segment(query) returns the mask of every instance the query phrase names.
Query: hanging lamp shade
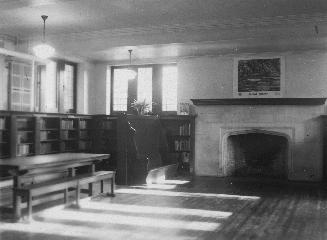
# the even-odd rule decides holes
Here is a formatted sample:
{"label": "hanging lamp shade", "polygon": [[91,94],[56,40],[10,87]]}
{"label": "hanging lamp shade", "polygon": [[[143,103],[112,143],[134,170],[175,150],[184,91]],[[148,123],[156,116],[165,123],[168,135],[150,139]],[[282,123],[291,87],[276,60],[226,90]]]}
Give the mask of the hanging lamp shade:
{"label": "hanging lamp shade", "polygon": [[43,59],[47,59],[53,56],[55,52],[55,49],[51,46],[45,43],[41,44],[40,44],[33,47],[34,54],[39,58]]}
{"label": "hanging lamp shade", "polygon": [[43,20],[43,38],[42,43],[33,47],[33,51],[35,55],[39,58],[43,59],[47,59],[51,57],[55,54],[55,49],[51,46],[45,42],[45,22],[48,17],[49,16],[43,15],[41,17]]}

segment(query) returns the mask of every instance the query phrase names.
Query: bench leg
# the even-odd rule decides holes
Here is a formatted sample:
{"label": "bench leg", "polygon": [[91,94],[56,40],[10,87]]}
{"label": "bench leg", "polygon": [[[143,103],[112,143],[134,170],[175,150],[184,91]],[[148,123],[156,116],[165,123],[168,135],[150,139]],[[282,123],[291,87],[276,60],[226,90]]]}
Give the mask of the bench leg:
{"label": "bench leg", "polygon": [[64,193],[64,204],[67,205],[68,201],[68,188],[65,188]]}
{"label": "bench leg", "polygon": [[100,183],[100,193],[103,193],[104,191],[104,180],[101,180]]}
{"label": "bench leg", "polygon": [[107,195],[114,197],[116,195],[114,193],[115,179],[113,176],[110,180],[111,189],[111,193]]}
{"label": "bench leg", "polygon": [[88,185],[88,189],[89,191],[88,196],[92,196],[93,194],[93,183],[89,183]]}
{"label": "bench leg", "polygon": [[27,215],[29,221],[30,220],[32,215],[32,196],[30,192],[29,191],[26,193],[27,199],[27,207],[28,211]]}
{"label": "bench leg", "polygon": [[79,204],[80,194],[80,187],[79,183],[76,187],[76,205],[79,209],[80,206]]}

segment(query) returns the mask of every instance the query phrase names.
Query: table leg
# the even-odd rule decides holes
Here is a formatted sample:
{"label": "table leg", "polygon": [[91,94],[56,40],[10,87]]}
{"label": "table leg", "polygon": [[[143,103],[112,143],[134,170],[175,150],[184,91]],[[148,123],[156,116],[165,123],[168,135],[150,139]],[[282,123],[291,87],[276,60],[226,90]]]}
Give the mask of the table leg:
{"label": "table leg", "polygon": [[[88,184],[89,194],[87,195],[92,196],[93,194],[93,189],[94,191],[93,187],[93,183],[90,183]],[[90,166],[90,172],[93,173],[95,172],[95,163],[92,163]]]}
{"label": "table leg", "polygon": [[17,194],[16,193],[15,189],[19,188],[21,185],[21,180],[19,176],[14,176],[13,180],[13,200],[14,218],[18,220],[19,220],[21,216],[21,196]]}
{"label": "table leg", "polygon": [[115,186],[115,176],[113,176],[111,180],[111,196],[115,196],[114,190]]}
{"label": "table leg", "polygon": [[76,207],[79,208],[80,208],[79,199],[80,201],[80,186],[81,185],[77,184],[76,189]]}

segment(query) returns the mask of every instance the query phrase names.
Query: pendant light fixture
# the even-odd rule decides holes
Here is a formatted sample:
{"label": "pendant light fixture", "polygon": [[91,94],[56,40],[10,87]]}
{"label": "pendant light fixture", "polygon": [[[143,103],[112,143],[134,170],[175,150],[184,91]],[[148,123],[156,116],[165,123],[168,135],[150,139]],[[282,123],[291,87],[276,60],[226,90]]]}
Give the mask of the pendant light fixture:
{"label": "pendant light fixture", "polygon": [[135,79],[136,75],[137,75],[136,71],[132,69],[131,59],[132,53],[132,49],[130,49],[128,50],[129,54],[129,65],[127,69],[125,69],[125,73],[124,73],[127,79],[130,80]]}
{"label": "pendant light fixture", "polygon": [[41,17],[43,20],[43,38],[42,43],[33,47],[34,54],[38,57],[42,59],[47,59],[53,56],[55,52],[55,49],[51,46],[47,44],[46,45],[45,38],[45,22],[49,16],[43,15]]}

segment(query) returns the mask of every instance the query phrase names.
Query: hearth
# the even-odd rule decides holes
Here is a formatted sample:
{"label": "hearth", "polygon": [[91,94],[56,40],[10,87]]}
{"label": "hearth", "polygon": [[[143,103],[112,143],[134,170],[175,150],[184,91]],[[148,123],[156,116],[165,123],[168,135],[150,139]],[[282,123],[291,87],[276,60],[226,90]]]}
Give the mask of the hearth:
{"label": "hearth", "polygon": [[288,141],[286,137],[271,133],[257,132],[251,132],[249,133],[245,133],[230,135],[227,139],[227,160],[229,168],[228,171],[230,175],[241,177],[265,177],[283,179],[287,178],[287,157]]}

